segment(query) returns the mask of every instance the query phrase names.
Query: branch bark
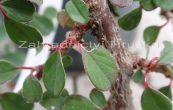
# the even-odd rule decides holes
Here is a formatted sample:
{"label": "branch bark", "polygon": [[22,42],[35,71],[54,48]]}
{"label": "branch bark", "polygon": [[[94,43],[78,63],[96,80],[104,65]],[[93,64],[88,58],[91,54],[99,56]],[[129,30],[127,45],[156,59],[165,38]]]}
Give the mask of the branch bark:
{"label": "branch bark", "polygon": [[91,29],[92,27],[93,33],[98,39],[113,55],[116,58],[119,65],[119,70],[118,77],[115,78],[115,82],[112,84],[110,100],[110,108],[108,109],[115,110],[132,110],[133,108],[131,100],[131,95],[130,97],[131,92],[130,87],[130,79],[133,72],[133,63],[135,58],[125,47],[123,42],[122,41],[119,28],[117,21],[117,20],[112,14],[110,11],[107,0],[95,0],[93,1],[94,7],[90,8],[91,17],[90,24]]}
{"label": "branch bark", "polygon": [[[120,32],[117,20],[112,14],[109,8],[108,4],[108,0],[86,0],[86,2],[89,2],[90,10],[90,20],[89,25],[92,31],[93,35],[95,35],[100,43],[106,47],[113,55],[116,59],[119,66],[119,72],[117,77],[115,77],[115,80],[110,91],[112,93],[108,102],[109,106],[107,110],[134,110],[133,108],[131,96],[130,83],[131,76],[133,75],[133,70],[137,67],[143,68],[144,69],[146,68],[149,61],[145,60],[146,59],[139,58],[135,55],[128,51],[126,47],[124,46],[124,42],[122,41]],[[154,68],[150,71],[154,71],[163,73],[164,75],[173,78],[170,76],[171,72],[167,70],[165,65],[158,65],[157,68]]]}

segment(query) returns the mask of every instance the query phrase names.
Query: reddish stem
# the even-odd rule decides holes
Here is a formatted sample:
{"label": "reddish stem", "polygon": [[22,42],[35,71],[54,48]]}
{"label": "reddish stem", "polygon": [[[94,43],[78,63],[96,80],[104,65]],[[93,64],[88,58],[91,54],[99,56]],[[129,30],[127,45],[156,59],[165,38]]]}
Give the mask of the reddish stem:
{"label": "reddish stem", "polygon": [[20,66],[16,68],[21,70],[22,69],[31,70],[35,70],[35,68],[31,67]]}
{"label": "reddish stem", "polygon": [[148,85],[149,79],[149,71],[147,69],[145,74],[144,81],[144,86],[145,88],[149,88],[149,83]]}
{"label": "reddish stem", "polygon": [[30,70],[31,71],[30,75],[33,76],[35,76],[33,74],[36,70],[36,68],[32,67],[27,67],[21,66],[16,68],[22,70],[22,69],[26,70]]}
{"label": "reddish stem", "polygon": [[145,88],[148,88],[149,86],[148,81],[149,83],[149,74],[152,69],[157,68],[157,67],[159,63],[159,61],[157,57],[153,58],[147,65],[147,67],[145,71],[144,85]]}
{"label": "reddish stem", "polygon": [[167,18],[165,23],[159,27],[161,28],[165,27],[169,22],[170,20],[171,19]]}

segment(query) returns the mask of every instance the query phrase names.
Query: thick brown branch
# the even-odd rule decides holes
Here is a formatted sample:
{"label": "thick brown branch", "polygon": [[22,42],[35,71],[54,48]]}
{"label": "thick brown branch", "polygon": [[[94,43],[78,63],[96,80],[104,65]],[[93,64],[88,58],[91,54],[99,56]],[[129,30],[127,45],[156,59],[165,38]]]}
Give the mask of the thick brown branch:
{"label": "thick brown branch", "polygon": [[[108,49],[113,55],[116,59],[118,63],[120,72],[119,72],[117,77],[115,77],[115,80],[113,84],[112,84],[110,100],[109,101],[110,104],[109,109],[112,110],[133,110],[132,102],[130,94],[131,94],[130,85],[130,80],[133,73],[133,71],[137,66],[141,68],[145,69],[149,61],[139,58],[135,55],[128,51],[123,42],[122,41],[119,28],[117,21],[117,20],[112,14],[110,11],[107,0],[89,0],[90,2],[92,1],[92,6],[90,9],[90,15],[91,19],[89,25],[92,30],[94,35],[98,38],[98,41]],[[157,69],[156,67],[150,70],[153,71],[164,73],[165,77],[166,76],[172,77],[170,75],[170,70],[169,72],[165,65],[158,65]]]}
{"label": "thick brown branch", "polygon": [[134,58],[132,54],[126,49],[120,35],[119,27],[116,20],[110,11],[107,1],[108,0],[93,0],[93,4],[95,4],[95,6],[90,9],[91,16],[90,25],[93,31],[93,33],[98,39],[115,57],[116,58],[119,65],[119,68],[120,72],[119,72],[117,77],[115,77],[115,81],[113,85],[112,85],[110,101],[110,109],[113,110],[131,110],[133,109],[132,106],[130,94],[131,94],[130,85],[130,79],[133,72],[133,66]]}

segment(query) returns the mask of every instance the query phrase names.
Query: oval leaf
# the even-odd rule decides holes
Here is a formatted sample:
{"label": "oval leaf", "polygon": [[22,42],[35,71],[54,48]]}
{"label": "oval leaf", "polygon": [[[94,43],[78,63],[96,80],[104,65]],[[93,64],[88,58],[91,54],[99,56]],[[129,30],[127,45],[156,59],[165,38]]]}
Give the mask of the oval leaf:
{"label": "oval leaf", "polygon": [[133,78],[134,82],[138,83],[142,83],[144,80],[144,72],[143,74],[142,70],[138,69],[140,70],[138,70],[134,73]]}
{"label": "oval leaf", "polygon": [[10,63],[6,61],[0,61],[0,84],[2,84],[9,80],[10,80],[16,77],[18,73],[17,71],[17,67],[13,64]]}
{"label": "oval leaf", "polygon": [[64,102],[69,95],[67,90],[64,90],[61,94],[61,95],[57,97],[53,96],[48,92],[45,92],[43,96],[43,99],[40,104],[44,107],[49,110],[53,109],[56,110],[62,110],[62,105],[63,107]]}
{"label": "oval leaf", "polygon": [[29,103],[37,102],[41,100],[42,96],[42,88],[37,78],[33,77],[34,76],[29,76],[25,81],[23,87],[23,96],[25,100]]}
{"label": "oval leaf", "polygon": [[34,5],[30,2],[27,0],[9,0],[7,1],[2,3],[2,6],[5,11],[6,11],[8,16],[13,19],[17,21],[26,22],[32,20],[33,14],[34,16],[35,9]]}
{"label": "oval leaf", "polygon": [[142,106],[142,110],[172,110],[172,104],[171,102],[166,96],[159,92],[153,89],[149,88],[147,88],[143,93],[141,103]]}
{"label": "oval leaf", "polygon": [[70,17],[71,19],[77,22],[84,24],[88,23],[89,19],[89,11],[84,1],[82,0],[72,0],[70,1],[66,4],[65,9],[67,13]]}
{"label": "oval leaf", "polygon": [[59,96],[63,89],[65,84],[65,72],[62,62],[62,58],[60,53],[53,53],[49,58],[45,64],[43,71],[43,78],[44,84],[47,90],[53,94],[55,96]]}
{"label": "oval leaf", "polygon": [[33,110],[33,104],[29,104],[25,102],[25,101],[20,95],[12,93],[6,93],[2,95],[1,103],[3,110]]}
{"label": "oval leaf", "polygon": [[85,70],[88,74],[91,81],[96,87],[97,88],[101,90],[108,90],[110,88],[113,81],[116,76],[117,68],[116,60],[114,58],[106,49],[99,47],[90,52],[88,52],[85,50],[82,55],[83,59],[83,63],[84,63]]}
{"label": "oval leaf", "polygon": [[147,28],[146,28],[144,32],[144,40],[146,44],[150,46],[154,43],[155,43],[155,42],[157,39],[160,31],[160,27],[158,26],[151,26]]}
{"label": "oval leaf", "polygon": [[159,91],[166,96],[171,100],[172,100],[172,96],[171,87],[170,86],[166,86],[161,88],[160,87]]}
{"label": "oval leaf", "polygon": [[93,103],[102,108],[103,107],[106,105],[106,100],[104,94],[96,89],[93,89],[90,94],[90,99],[91,99]]}
{"label": "oval leaf", "polygon": [[172,42],[164,41],[164,48],[162,52],[161,51],[160,61],[159,59],[160,63],[166,64],[173,63],[173,44],[171,43]]}
{"label": "oval leaf", "polygon": [[65,102],[62,110],[96,110],[96,108],[89,100],[84,97],[76,95],[71,95],[73,96],[69,96],[66,100]]}
{"label": "oval leaf", "polygon": [[5,18],[5,24],[6,30],[8,34],[12,41],[21,46],[24,48],[35,47],[39,46],[42,41],[43,41],[40,33],[34,28],[24,24],[20,23],[8,18]]}
{"label": "oval leaf", "polygon": [[50,7],[46,8],[46,10],[44,12],[44,16],[45,16],[50,19],[52,19],[56,17],[57,16],[57,12],[56,8],[52,7]]}
{"label": "oval leaf", "polygon": [[156,7],[157,9],[157,7],[153,1],[154,0],[141,0],[140,3],[140,4],[144,10],[149,11],[151,11],[155,9]]}
{"label": "oval leaf", "polygon": [[164,10],[168,11],[173,9],[173,0],[154,0],[154,2],[156,5]]}
{"label": "oval leaf", "polygon": [[44,16],[35,15],[33,18],[32,22],[31,20],[31,25],[37,29],[42,33],[42,35],[46,36],[46,35],[50,34],[51,30],[52,32],[54,28],[52,21],[46,17]]}
{"label": "oval leaf", "polygon": [[118,22],[120,27],[123,29],[128,31],[133,29],[138,26],[138,25],[140,21],[142,16],[142,12],[141,8],[138,8],[134,10],[121,18],[120,18]]}

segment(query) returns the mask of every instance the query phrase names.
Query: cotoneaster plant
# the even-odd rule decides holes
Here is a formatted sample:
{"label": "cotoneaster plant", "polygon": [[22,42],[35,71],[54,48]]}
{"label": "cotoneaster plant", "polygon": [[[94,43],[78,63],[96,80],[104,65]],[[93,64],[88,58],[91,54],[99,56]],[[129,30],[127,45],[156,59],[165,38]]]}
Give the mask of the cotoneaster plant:
{"label": "cotoneaster plant", "polygon": [[[172,110],[172,105],[171,84],[158,90],[150,85],[148,80],[150,72],[156,72],[164,75],[172,81],[173,77],[173,44],[168,41],[163,41],[164,48],[161,52],[161,56],[150,59],[141,58],[128,50],[121,39],[121,34],[119,30],[119,27],[127,31],[133,30],[134,28],[138,26],[142,16],[142,10],[151,11],[157,8],[161,8],[161,16],[166,19],[166,23],[162,25],[150,26],[144,30],[144,40],[148,49],[156,42],[160,32],[169,22],[173,17],[173,0],[94,0],[69,0],[66,5],[64,10],[58,12],[58,19],[60,24],[65,27],[70,27],[71,30],[64,41],[58,45],[54,45],[44,42],[41,36],[49,34],[52,29],[53,31],[53,25],[50,19],[52,17],[51,13],[56,13],[56,11],[50,8],[45,13],[44,15],[37,15],[34,3],[40,4],[44,1],[38,0],[2,0],[0,3],[0,11],[3,16],[3,24],[0,25],[5,28],[7,34],[12,41],[18,45],[24,44],[22,45],[29,48],[37,47],[44,48],[46,45],[50,47],[51,54],[45,63],[34,67],[27,67],[20,65],[16,65],[2,59],[0,61],[0,84],[3,84],[17,76],[20,70],[30,70],[31,74],[25,80],[22,90],[18,93],[13,93],[9,92],[0,94],[0,103],[3,110],[32,110],[35,103],[38,103],[45,108],[49,110],[134,110],[132,105],[131,92],[129,84],[131,79],[138,83],[144,85],[144,91],[141,97],[141,104],[142,110]],[[95,88],[91,91],[89,99],[77,94],[69,94],[67,90],[64,87],[66,80],[66,73],[64,68],[72,64],[72,59],[68,54],[68,49],[75,48],[82,56],[85,71]],[[138,2],[140,6],[119,19],[116,17],[118,14],[116,9],[119,7],[123,8],[132,4],[132,2]],[[99,45],[93,48],[88,46],[83,37],[89,29],[96,38],[97,38]],[[110,91],[110,96],[107,101],[102,91]],[[42,87],[40,84],[40,80],[42,80],[47,91],[43,91]],[[40,50],[40,48],[35,49]]]}

